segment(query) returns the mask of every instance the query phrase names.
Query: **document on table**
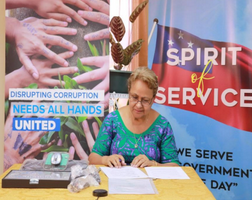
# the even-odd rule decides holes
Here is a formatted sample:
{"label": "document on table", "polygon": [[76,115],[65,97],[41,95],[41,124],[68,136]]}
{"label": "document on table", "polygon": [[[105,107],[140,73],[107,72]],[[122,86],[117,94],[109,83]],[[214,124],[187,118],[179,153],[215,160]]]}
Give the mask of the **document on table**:
{"label": "document on table", "polygon": [[109,179],[112,178],[128,179],[143,178],[148,178],[148,176],[138,168],[133,167],[129,166],[124,166],[120,168],[101,167],[100,168],[105,174]]}
{"label": "document on table", "polygon": [[154,184],[152,179],[147,178],[143,179],[121,179],[115,178],[117,179],[110,179],[108,180],[109,186],[109,194],[156,194],[158,193],[156,188]]}
{"label": "document on table", "polygon": [[145,167],[145,169],[149,177],[153,178],[162,179],[190,179],[187,174],[186,174],[182,168],[178,167]]}

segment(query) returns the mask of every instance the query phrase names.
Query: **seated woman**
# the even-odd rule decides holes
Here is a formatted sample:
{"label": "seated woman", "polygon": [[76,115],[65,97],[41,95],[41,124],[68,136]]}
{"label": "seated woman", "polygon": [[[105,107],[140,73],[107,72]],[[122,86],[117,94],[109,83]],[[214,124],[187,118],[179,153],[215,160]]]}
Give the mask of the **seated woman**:
{"label": "seated woman", "polygon": [[123,107],[107,115],[103,122],[89,158],[89,163],[91,164],[106,165],[110,167],[120,167],[129,164],[134,167],[159,166],[177,166],[180,164],[178,157],[175,140],[171,126],[167,119],[151,108],[155,98],[158,88],[158,82],[157,77],[154,72],[146,67],[139,67],[135,70],[134,70],[128,80],[129,105]]}

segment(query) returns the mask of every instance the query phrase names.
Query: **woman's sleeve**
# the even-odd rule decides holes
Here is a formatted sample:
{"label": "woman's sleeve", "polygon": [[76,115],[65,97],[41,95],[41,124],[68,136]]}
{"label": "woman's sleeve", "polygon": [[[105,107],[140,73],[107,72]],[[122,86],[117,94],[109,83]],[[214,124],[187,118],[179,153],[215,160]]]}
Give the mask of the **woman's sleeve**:
{"label": "woman's sleeve", "polygon": [[109,155],[110,155],[110,148],[112,141],[112,133],[113,121],[110,119],[112,118],[110,114],[104,119],[104,120],[100,128],[97,138],[93,147],[92,152],[96,153],[102,156]]}
{"label": "woman's sleeve", "polygon": [[172,162],[173,163],[177,163],[179,166],[180,164],[180,162],[178,158],[177,148],[176,146],[175,139],[172,128],[169,122],[167,121],[166,125],[163,130],[163,135],[161,143],[161,163],[168,163]]}

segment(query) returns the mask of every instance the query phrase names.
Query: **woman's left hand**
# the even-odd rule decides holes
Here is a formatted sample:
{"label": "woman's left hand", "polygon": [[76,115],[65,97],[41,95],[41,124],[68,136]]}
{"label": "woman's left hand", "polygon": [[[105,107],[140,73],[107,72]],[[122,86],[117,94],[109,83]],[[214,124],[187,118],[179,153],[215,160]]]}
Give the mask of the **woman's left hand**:
{"label": "woman's left hand", "polygon": [[134,167],[142,167],[140,168],[144,167],[151,166],[153,165],[153,161],[150,161],[147,157],[147,156],[143,154],[139,154],[141,155],[136,156],[131,163],[131,166]]}

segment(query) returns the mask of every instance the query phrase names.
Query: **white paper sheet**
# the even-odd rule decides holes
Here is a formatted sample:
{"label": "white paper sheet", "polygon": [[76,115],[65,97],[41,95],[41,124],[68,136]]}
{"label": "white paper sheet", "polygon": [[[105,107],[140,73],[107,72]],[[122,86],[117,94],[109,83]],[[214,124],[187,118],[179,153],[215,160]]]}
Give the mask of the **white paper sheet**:
{"label": "white paper sheet", "polygon": [[148,176],[138,168],[133,167],[129,166],[124,166],[120,168],[101,167],[100,168],[105,174],[109,179],[112,178],[128,179],[137,178],[148,178]]}
{"label": "white paper sheet", "polygon": [[186,174],[182,168],[178,167],[145,167],[145,169],[149,177],[153,178],[162,179],[190,179],[187,174]]}
{"label": "white paper sheet", "polygon": [[158,193],[156,188],[152,180],[147,178],[145,179],[109,179],[109,194],[156,194]]}

